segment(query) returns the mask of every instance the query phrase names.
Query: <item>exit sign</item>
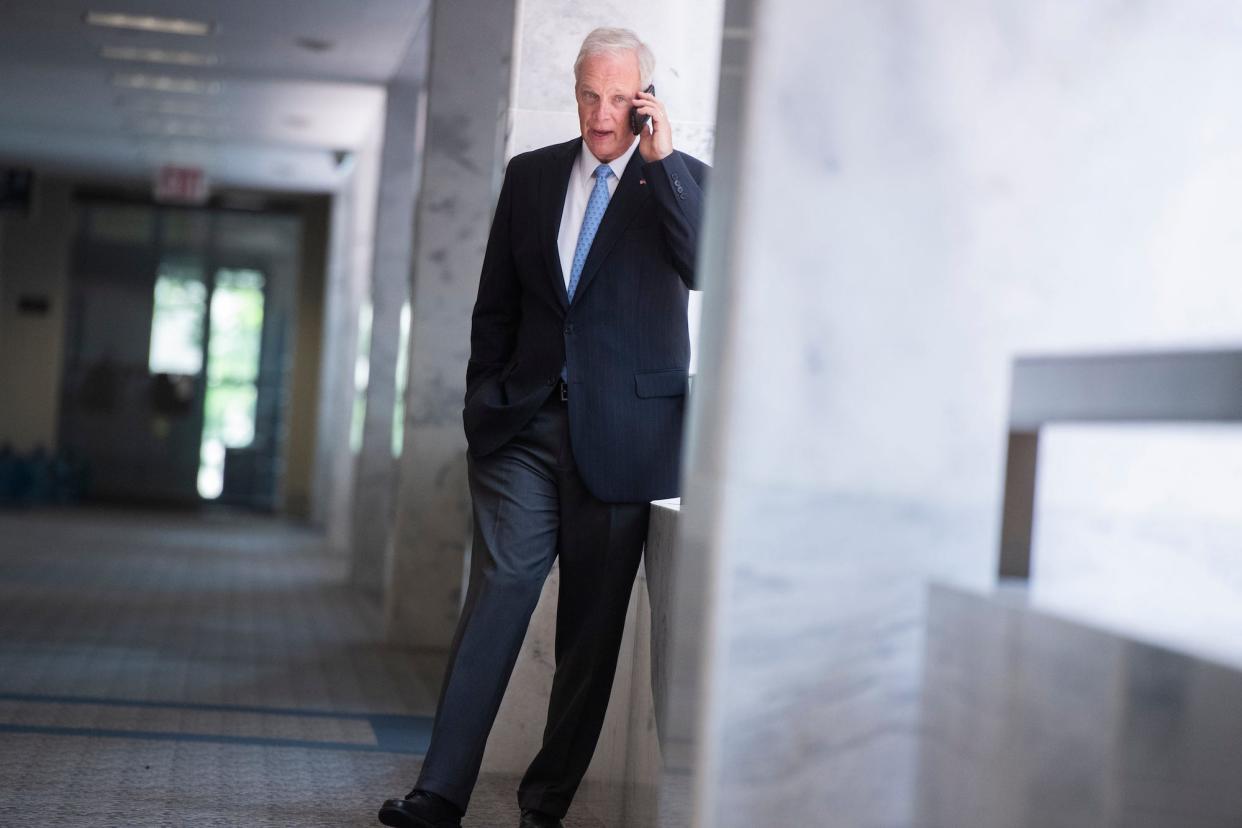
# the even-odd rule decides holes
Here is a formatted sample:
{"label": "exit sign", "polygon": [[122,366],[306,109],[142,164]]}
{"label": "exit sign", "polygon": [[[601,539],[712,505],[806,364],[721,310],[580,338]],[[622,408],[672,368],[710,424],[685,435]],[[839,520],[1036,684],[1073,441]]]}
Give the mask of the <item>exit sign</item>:
{"label": "exit sign", "polygon": [[172,165],[166,165],[159,168],[156,174],[155,189],[155,198],[157,202],[191,204],[204,204],[209,196],[207,179],[203,169],[199,167],[188,167]]}

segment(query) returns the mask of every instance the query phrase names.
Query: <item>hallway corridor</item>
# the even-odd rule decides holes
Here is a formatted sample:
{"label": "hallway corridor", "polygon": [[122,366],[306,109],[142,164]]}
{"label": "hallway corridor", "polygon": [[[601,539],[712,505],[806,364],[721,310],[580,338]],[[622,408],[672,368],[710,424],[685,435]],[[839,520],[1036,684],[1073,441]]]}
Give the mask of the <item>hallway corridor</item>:
{"label": "hallway corridor", "polygon": [[[345,585],[345,560],[325,555],[318,535],[273,520],[223,513],[195,515],[95,511],[0,514],[0,826],[370,826],[382,798],[407,792],[428,737],[441,656],[417,654],[382,644],[379,616],[372,603]],[[517,821],[511,779],[484,779],[466,825],[508,825]]]}

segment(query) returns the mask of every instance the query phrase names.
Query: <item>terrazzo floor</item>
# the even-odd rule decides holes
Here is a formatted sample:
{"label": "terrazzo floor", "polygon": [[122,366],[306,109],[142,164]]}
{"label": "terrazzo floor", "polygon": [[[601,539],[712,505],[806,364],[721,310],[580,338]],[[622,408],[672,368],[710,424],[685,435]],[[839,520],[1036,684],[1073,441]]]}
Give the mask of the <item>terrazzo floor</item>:
{"label": "terrazzo floor", "polygon": [[[63,826],[372,826],[381,800],[406,793],[416,775],[430,725],[444,655],[385,646],[377,604],[346,585],[346,562],[327,553],[318,534],[277,520],[226,512],[190,514],[104,510],[0,512],[0,827]],[[518,823],[513,779],[484,776],[463,825],[469,828],[510,828]],[[571,814],[565,828],[598,828],[589,814]]]}

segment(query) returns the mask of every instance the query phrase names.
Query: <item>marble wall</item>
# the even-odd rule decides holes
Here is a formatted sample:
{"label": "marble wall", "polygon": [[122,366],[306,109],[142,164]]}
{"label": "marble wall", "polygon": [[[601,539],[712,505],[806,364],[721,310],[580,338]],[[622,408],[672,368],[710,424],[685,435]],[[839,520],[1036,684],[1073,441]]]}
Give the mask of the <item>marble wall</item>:
{"label": "marble wall", "polygon": [[[1225,88],[1242,65],[1237,16],[1224,4],[1019,3],[976,0],[950,4],[730,0],[726,8],[716,160],[704,253],[704,319],[692,412],[677,592],[684,630],[702,630],[700,673],[675,682],[685,710],[698,710],[702,736],[695,766],[694,824],[716,828],[777,824],[917,825],[916,777],[927,584],[936,580],[987,588],[995,568],[1009,365],[1016,354],[1229,345],[1242,340],[1237,209],[1242,118]],[[1061,465],[1042,481],[1036,559],[1072,569],[1090,547],[1093,510],[1110,526],[1143,516],[1143,545],[1167,552],[1141,556],[1152,580],[1174,583],[1213,560],[1231,574],[1208,593],[1213,612],[1194,607],[1180,588],[1147,594],[1152,604],[1110,600],[1134,562],[1114,543],[1061,605],[1065,613],[1105,612],[1120,627],[1137,612],[1163,619],[1234,618],[1242,594],[1223,550],[1242,536],[1236,513],[1213,512],[1213,546],[1200,544],[1206,512],[1198,503],[1220,504],[1242,471],[1242,439],[1213,434],[1213,464],[1176,474],[1195,494],[1164,497],[1160,479],[1124,479],[1124,469],[1175,467],[1179,450],[1205,449],[1204,434],[1093,433],[1108,445],[1061,454]]]}
{"label": "marble wall", "polygon": [[568,140],[579,134],[574,93],[573,65],[583,38],[596,26],[629,27],[650,46],[656,57],[655,84],[673,122],[675,147],[710,163],[713,153],[720,36],[723,0],[669,2],[657,0],[575,2],[571,0],[523,0],[515,40],[515,68],[511,99],[507,158],[523,151]]}
{"label": "marble wall", "polygon": [[466,482],[465,441],[461,421],[471,317],[486,240],[500,185],[514,18],[513,2],[465,0],[432,6],[426,125],[420,198],[416,208],[406,415],[392,555],[384,600],[391,639],[413,646],[443,650],[450,645],[462,597],[464,555],[469,536],[470,509]]}

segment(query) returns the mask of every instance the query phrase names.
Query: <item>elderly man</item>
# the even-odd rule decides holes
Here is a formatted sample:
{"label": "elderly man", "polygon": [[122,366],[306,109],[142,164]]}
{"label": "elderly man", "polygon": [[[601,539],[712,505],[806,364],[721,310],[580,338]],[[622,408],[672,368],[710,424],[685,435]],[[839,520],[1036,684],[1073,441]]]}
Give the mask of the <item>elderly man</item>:
{"label": "elderly man", "polygon": [[585,39],[574,67],[580,138],[516,156],[507,167],[487,246],[474,313],[464,414],[475,531],[469,589],[454,641],[430,746],[415,788],[406,798],[387,800],[378,817],[387,826],[458,828],[476,782],[487,739],[545,578],[559,555],[560,581],[555,653],[556,666],[542,746],[519,785],[520,828],[559,827],[594,752],[608,703],[629,598],[646,534],[650,500],[676,496],[689,354],[686,309],[689,288],[693,287],[705,165],[674,149],[667,113],[648,88],[655,61],[649,49],[627,29],[596,29]]}

